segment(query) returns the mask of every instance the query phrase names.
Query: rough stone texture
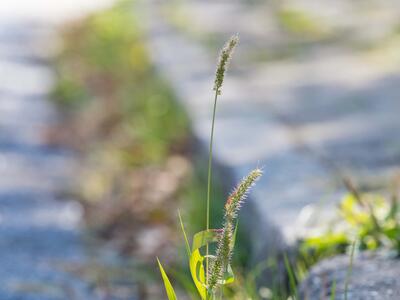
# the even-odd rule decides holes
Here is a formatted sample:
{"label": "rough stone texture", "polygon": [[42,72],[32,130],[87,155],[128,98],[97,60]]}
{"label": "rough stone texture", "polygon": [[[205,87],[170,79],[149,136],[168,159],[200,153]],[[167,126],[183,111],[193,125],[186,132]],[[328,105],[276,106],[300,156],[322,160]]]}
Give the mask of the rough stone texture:
{"label": "rough stone texture", "polygon": [[[95,286],[97,278],[91,274],[95,268],[116,267],[105,261],[96,262],[106,258],[98,256],[100,252],[86,253],[80,224],[81,216],[81,207],[74,201],[58,201],[56,195],[72,176],[73,156],[67,150],[47,145],[44,136],[44,129],[56,122],[56,113],[47,98],[54,77],[46,61],[48,53],[55,43],[54,26],[58,22],[84,13],[89,8],[96,8],[102,1],[85,1],[84,7],[82,1],[18,1],[1,1],[0,8],[0,180],[0,300],[13,299],[105,299],[132,299],[132,291],[124,287],[112,296]],[[103,271],[102,276],[108,274]]]}
{"label": "rough stone texture", "polygon": [[[399,50],[395,34],[391,40],[400,11],[396,1],[372,1],[372,7],[346,1],[329,2],[291,1],[299,8],[322,17],[331,27],[335,37],[301,44],[302,37],[293,37],[283,31],[276,21],[275,8],[267,1],[206,1],[188,0],[168,10],[162,1],[146,1],[147,17],[142,18],[147,22],[149,44],[155,63],[170,81],[191,117],[195,134],[207,150],[211,120],[213,79],[216,57],[215,46],[203,42],[213,35],[217,35],[219,46],[233,33],[238,32],[242,38],[225,82],[218,106],[216,126],[215,156],[218,161],[232,170],[236,182],[254,166],[264,166],[265,174],[252,194],[249,231],[255,246],[255,255],[265,256],[265,249],[282,246],[293,241],[304,228],[305,221],[299,217],[304,208],[323,203],[330,208],[323,211],[328,213],[345,191],[341,183],[343,174],[350,175],[363,185],[372,182],[380,188],[396,172],[400,159],[400,149],[398,140],[400,103],[397,98],[400,93],[400,61],[389,54],[392,48]],[[364,44],[376,46],[369,50],[362,50]],[[382,43],[383,37],[389,37],[389,43]],[[381,20],[379,28],[375,28],[376,20]]]}
{"label": "rough stone texture", "polygon": [[[348,299],[355,300],[387,300],[400,299],[400,259],[389,257],[387,253],[382,254],[378,253],[364,253],[354,259],[353,266],[350,278],[348,282]],[[330,299],[333,285],[335,281],[335,299],[345,299],[345,285],[350,263],[349,256],[342,255],[331,259],[325,260],[313,267],[310,273],[300,286],[301,299],[308,300]]]}

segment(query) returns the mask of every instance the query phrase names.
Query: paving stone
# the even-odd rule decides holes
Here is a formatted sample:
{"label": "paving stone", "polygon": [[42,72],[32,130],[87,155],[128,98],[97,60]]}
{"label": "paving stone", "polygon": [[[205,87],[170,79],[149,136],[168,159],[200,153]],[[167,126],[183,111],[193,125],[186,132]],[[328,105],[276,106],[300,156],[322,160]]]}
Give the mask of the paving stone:
{"label": "paving stone", "polygon": [[[387,253],[382,252],[380,253],[364,253],[354,258],[351,274],[349,271],[350,261],[349,257],[344,255],[322,261],[312,268],[311,272],[302,283],[299,289],[301,297],[300,298],[306,300],[329,299],[333,290],[333,285],[335,284],[335,299],[373,300],[375,299],[390,300],[400,298],[400,260]],[[346,282],[348,282],[347,299],[346,296]]]}
{"label": "paving stone", "polygon": [[[316,41],[299,52],[284,58],[252,61],[248,58],[254,48],[267,52],[271,49],[283,52],[293,45],[291,40],[279,41],[279,36],[271,32],[279,29],[265,26],[262,10],[273,9],[260,0],[247,3],[241,1],[191,1],[182,2],[182,8],[187,20],[178,26],[159,1],[147,1],[143,6],[143,21],[148,31],[149,48],[156,66],[169,80],[191,117],[194,131],[207,153],[211,121],[213,77],[217,56],[204,41],[204,36],[215,34],[226,39],[233,33],[238,32],[242,38],[225,81],[217,112],[215,150],[215,159],[230,170],[236,182],[254,166],[264,166],[265,174],[253,193],[245,212],[244,220],[249,220],[248,229],[254,244],[254,257],[263,257],[291,243],[304,231],[299,217],[303,209],[326,203],[328,213],[345,192],[341,181],[344,174],[352,176],[357,182],[386,180],[395,174],[400,161],[398,134],[400,129],[399,112],[400,60],[394,60],[390,63],[376,62],[371,58],[372,52],[363,51],[353,45],[363,25],[372,26],[375,17],[373,8],[367,7],[363,10],[356,10],[358,4],[340,1],[334,6],[307,1],[293,1],[296,7],[321,16],[329,15],[329,20],[338,32],[349,31],[353,35],[324,43]],[[387,33],[393,32],[398,14],[396,1],[378,2],[379,12],[387,16],[380,30]],[[370,43],[380,43],[382,36],[378,34],[368,38]],[[251,23],[245,21],[250,15],[254,17]]]}

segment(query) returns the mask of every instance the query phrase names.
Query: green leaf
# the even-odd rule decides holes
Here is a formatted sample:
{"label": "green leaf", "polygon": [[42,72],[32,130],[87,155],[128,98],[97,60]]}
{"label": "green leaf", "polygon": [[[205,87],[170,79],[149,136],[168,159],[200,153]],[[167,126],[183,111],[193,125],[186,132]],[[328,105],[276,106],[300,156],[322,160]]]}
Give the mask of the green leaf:
{"label": "green leaf", "polygon": [[368,223],[370,221],[370,217],[363,207],[360,206],[358,201],[357,200],[354,195],[350,194],[347,194],[343,199],[340,204],[340,210],[344,218],[349,224],[354,226],[356,225],[360,225]]}
{"label": "green leaf", "polygon": [[293,296],[293,299],[298,299],[297,290],[296,278],[295,277],[294,271],[289,261],[288,257],[286,253],[284,253],[284,262],[286,270],[288,274],[289,280],[289,284],[290,290]]}
{"label": "green leaf", "polygon": [[200,248],[205,246],[212,242],[216,242],[218,237],[217,231],[213,230],[205,230],[195,234],[193,237],[192,250],[189,263],[191,275],[197,289],[202,299],[204,300],[210,298],[207,290],[205,273],[206,271],[203,262],[206,258],[200,254]]}
{"label": "green leaf", "polygon": [[219,284],[224,285],[229,284],[234,282],[234,275],[233,271],[231,267],[231,265],[228,265],[227,269],[224,275],[223,280],[219,282]]}
{"label": "green leaf", "polygon": [[235,226],[235,228],[232,240],[232,248],[236,247],[235,246],[237,234],[239,223],[239,219],[237,219]]}
{"label": "green leaf", "polygon": [[[218,241],[218,230],[205,230],[194,234],[193,239],[192,250],[189,264],[192,277],[193,280],[202,300],[209,299],[210,296],[207,289],[205,274],[206,271],[203,262],[205,261],[206,257],[201,254],[200,249],[201,248],[211,243],[214,243]],[[229,265],[225,274],[223,280],[219,281],[219,285],[223,285],[231,283],[234,281],[234,275],[231,266]]]}
{"label": "green leaf", "polygon": [[177,300],[177,298],[174,290],[172,285],[169,280],[169,279],[160,262],[158,258],[157,259],[158,265],[161,273],[165,288],[167,295],[169,300]]}
{"label": "green leaf", "polygon": [[190,260],[191,252],[188,239],[187,236],[182,219],[181,215],[179,210],[178,209],[178,213],[181,229],[184,237],[186,249],[188,257],[188,260],[189,258]]}
{"label": "green leaf", "polygon": [[217,232],[216,230],[205,230],[197,233],[193,236],[192,251],[199,249],[204,246],[205,246],[210,243],[217,242],[218,237]]}
{"label": "green leaf", "polygon": [[189,264],[190,270],[192,277],[193,281],[202,300],[208,299],[207,298],[207,292],[205,278],[205,272],[203,263],[204,259],[204,257],[199,253],[201,252],[197,249],[191,253]]}

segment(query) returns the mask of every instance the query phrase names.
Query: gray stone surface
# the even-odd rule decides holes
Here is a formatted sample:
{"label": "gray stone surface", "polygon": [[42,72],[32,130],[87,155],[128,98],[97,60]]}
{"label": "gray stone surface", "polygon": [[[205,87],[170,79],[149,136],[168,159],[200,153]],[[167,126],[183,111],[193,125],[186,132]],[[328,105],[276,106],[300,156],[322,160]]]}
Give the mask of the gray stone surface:
{"label": "gray stone surface", "polygon": [[[132,290],[118,293],[107,293],[96,285],[97,280],[93,273],[96,268],[111,266],[99,252],[88,252],[84,245],[81,224],[81,206],[72,200],[64,201],[56,199],[61,187],[65,188],[72,176],[74,158],[67,150],[46,144],[44,130],[56,122],[56,112],[47,99],[53,78],[52,72],[46,61],[47,57],[55,42],[54,25],[60,21],[86,12],[88,7],[94,8],[104,1],[86,1],[85,5],[76,1],[15,1],[1,1],[0,7],[0,179],[0,300],[15,299],[105,299],[132,299]],[[106,276],[107,272],[103,272],[101,276]]]}
{"label": "gray stone surface", "polygon": [[[397,1],[372,2],[361,9],[359,2],[338,1],[334,4],[317,4],[313,1],[291,1],[296,8],[324,18],[333,34],[328,38],[302,43],[305,37],[295,37],[284,31],[277,22],[277,7],[271,7],[269,1],[175,1],[175,6],[167,8],[163,1],[145,1],[143,19],[148,29],[148,39],[155,63],[170,81],[191,117],[195,134],[207,151],[211,119],[213,78],[217,57],[214,44],[208,45],[209,36],[217,35],[219,47],[233,33],[239,32],[241,40],[225,82],[218,106],[216,126],[215,159],[232,170],[236,182],[254,166],[264,166],[265,174],[253,192],[251,200],[252,211],[245,219],[249,220],[249,234],[254,236],[255,255],[265,256],[265,249],[292,243],[300,233],[308,232],[304,225],[308,221],[303,209],[323,204],[330,208],[323,211],[328,213],[345,191],[341,183],[344,174],[350,175],[362,184],[372,182],[382,184],[396,172],[400,161],[399,133],[400,91],[400,61],[389,54],[393,48],[398,50],[398,37],[394,34],[399,13]],[[372,34],[377,19],[382,20],[376,34]],[[361,45],[374,45],[366,50]],[[383,43],[383,37],[387,38],[388,43]],[[371,33],[363,38],[363,33]]]}
{"label": "gray stone surface", "polygon": [[389,300],[400,299],[400,259],[391,257],[386,253],[364,253],[354,259],[353,265],[351,273],[349,273],[350,258],[345,255],[322,261],[313,268],[310,273],[301,285],[300,288],[301,299],[308,300],[330,299],[333,285],[335,285],[335,299],[345,299],[345,294],[346,278],[349,278],[348,283],[347,299],[356,300]]}

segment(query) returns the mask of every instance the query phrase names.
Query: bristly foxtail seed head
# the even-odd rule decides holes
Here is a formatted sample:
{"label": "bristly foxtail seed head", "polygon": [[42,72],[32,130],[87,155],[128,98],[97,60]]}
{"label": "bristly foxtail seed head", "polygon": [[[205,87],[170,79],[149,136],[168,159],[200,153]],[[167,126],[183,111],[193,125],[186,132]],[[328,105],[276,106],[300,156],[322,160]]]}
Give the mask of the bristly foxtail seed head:
{"label": "bristly foxtail seed head", "polygon": [[233,245],[234,221],[237,217],[237,214],[240,209],[241,205],[245,199],[247,194],[250,189],[262,174],[262,170],[257,168],[249,173],[249,175],[243,179],[230,195],[225,205],[225,213],[224,217],[225,221],[224,225],[222,229],[222,233],[218,238],[218,244],[216,252],[216,257],[209,271],[209,284],[208,288],[213,292],[217,286],[219,281],[223,278],[224,273],[230,262],[233,250]]}
{"label": "bristly foxtail seed head", "polygon": [[247,194],[249,190],[259,178],[262,174],[262,170],[258,168],[250,172],[247,177],[243,178],[243,179],[230,195],[225,205],[225,213],[226,217],[235,218],[243,202],[246,198]]}
{"label": "bristly foxtail seed head", "polygon": [[221,89],[224,79],[225,74],[234,49],[238,42],[239,42],[239,38],[238,35],[233,35],[230,39],[225,45],[221,51],[219,57],[219,59],[216,71],[214,87],[213,89],[219,96],[221,93]]}

